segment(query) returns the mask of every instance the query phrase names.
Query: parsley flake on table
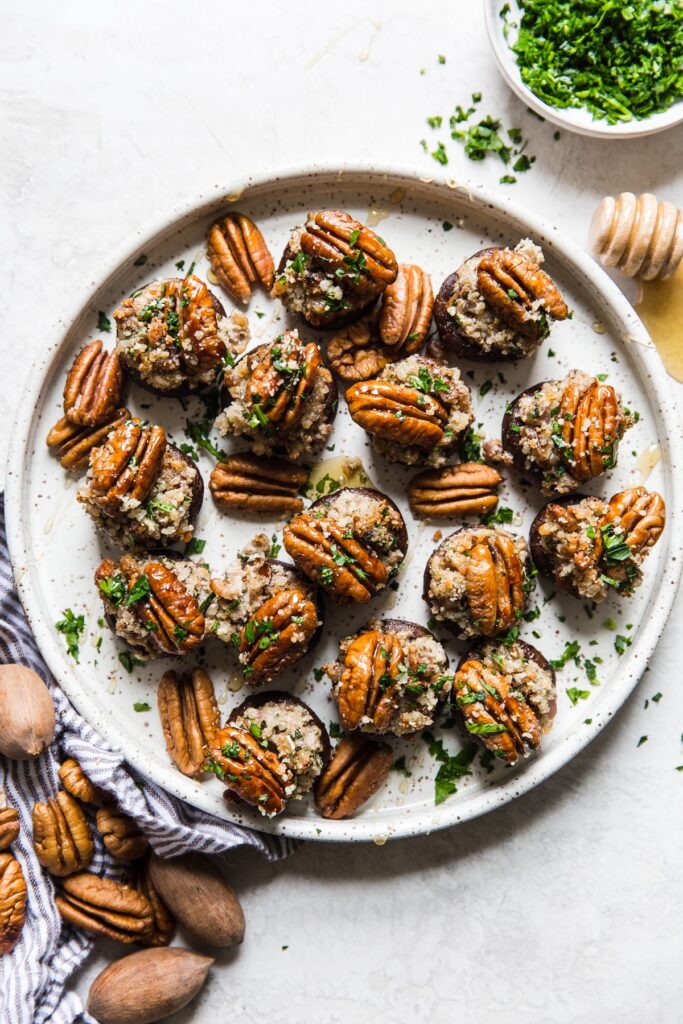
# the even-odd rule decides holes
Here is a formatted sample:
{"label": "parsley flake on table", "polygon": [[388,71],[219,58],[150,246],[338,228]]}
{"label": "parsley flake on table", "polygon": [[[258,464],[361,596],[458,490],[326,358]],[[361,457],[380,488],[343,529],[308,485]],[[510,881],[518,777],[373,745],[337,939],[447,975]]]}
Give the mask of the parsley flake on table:
{"label": "parsley flake on table", "polygon": [[75,615],[71,608],[67,608],[63,613],[63,618],[55,623],[56,628],[64,637],[66,643],[68,654],[73,658],[76,663],[79,663],[79,642],[82,640],[85,629],[85,622],[83,614]]}

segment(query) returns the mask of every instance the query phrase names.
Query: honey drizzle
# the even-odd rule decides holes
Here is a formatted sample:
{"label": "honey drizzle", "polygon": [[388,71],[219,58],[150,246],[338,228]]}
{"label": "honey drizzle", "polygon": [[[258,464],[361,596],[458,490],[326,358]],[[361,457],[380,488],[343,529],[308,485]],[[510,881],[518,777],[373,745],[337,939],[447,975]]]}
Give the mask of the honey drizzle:
{"label": "honey drizzle", "polygon": [[668,373],[677,380],[683,382],[683,263],[669,281],[641,281],[642,293],[636,308],[654,343]]}

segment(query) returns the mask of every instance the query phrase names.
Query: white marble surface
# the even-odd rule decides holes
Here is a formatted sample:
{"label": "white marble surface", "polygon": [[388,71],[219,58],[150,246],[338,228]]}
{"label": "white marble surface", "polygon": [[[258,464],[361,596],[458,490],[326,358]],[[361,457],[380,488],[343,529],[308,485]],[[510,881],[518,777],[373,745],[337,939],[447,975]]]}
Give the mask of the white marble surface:
{"label": "white marble surface", "polygon": [[[534,120],[499,81],[488,52],[480,3],[349,0],[343,5],[265,0],[247,5],[209,0],[195,6],[173,0],[95,5],[84,0],[18,5],[2,0],[0,44],[0,209],[3,298],[0,442],[3,458],[14,409],[31,359],[45,343],[56,314],[141,221],[156,217],[201,186],[230,180],[242,169],[308,160],[362,157],[411,161],[424,176],[437,169],[418,142],[448,137],[425,126],[426,115],[447,114],[476,90],[485,94],[481,108],[524,130],[538,161],[511,191],[583,244],[593,206],[605,192],[646,190],[683,202],[683,129],[645,141],[610,144],[566,135],[554,142],[552,127]],[[323,1022],[485,1022],[500,1014],[509,1024],[670,1023],[681,1019],[680,873],[683,866],[682,764],[683,696],[678,677],[683,603],[680,599],[653,663],[626,708],[592,746],[542,788],[496,813],[445,833],[383,846],[337,848],[311,844],[281,866],[235,857],[229,872],[243,899],[249,927],[243,949],[220,958],[199,1001],[173,1020],[299,1023],[308,1017]],[[498,161],[472,165],[452,143],[450,172],[495,184],[503,171]],[[115,950],[101,946],[76,984],[81,992]],[[663,699],[645,709],[644,701],[659,690]]]}

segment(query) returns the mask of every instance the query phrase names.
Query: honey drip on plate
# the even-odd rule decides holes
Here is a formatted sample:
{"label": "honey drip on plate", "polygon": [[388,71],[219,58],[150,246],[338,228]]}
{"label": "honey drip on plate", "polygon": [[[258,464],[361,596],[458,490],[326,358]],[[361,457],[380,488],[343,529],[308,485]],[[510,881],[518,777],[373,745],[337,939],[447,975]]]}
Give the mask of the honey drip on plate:
{"label": "honey drip on plate", "polygon": [[[327,494],[338,487],[375,487],[359,457],[341,455],[322,460],[313,466],[309,480],[309,495],[313,498]],[[319,492],[317,486],[322,480],[326,481],[321,486]]]}
{"label": "honey drip on plate", "polygon": [[642,281],[642,296],[636,308],[652,339],[669,374],[677,380],[683,382],[683,263],[673,277],[667,281]]}

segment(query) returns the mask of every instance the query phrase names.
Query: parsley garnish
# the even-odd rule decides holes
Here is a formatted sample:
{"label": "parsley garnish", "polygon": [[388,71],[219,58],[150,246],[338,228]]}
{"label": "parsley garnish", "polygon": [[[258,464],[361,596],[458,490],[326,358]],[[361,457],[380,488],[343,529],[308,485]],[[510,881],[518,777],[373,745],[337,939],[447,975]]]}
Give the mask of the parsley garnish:
{"label": "parsley garnish", "polygon": [[71,608],[67,608],[63,613],[64,617],[55,624],[57,630],[64,636],[68,653],[76,663],[79,663],[79,641],[82,640],[85,629],[85,622],[83,614],[75,615]]}
{"label": "parsley garnish", "polygon": [[133,705],[134,710],[137,712],[147,712],[151,710],[151,705],[146,702],[135,702]]}
{"label": "parsley garnish", "polygon": [[106,332],[110,332],[112,327],[111,322],[107,316],[103,311],[98,311],[98,317],[97,326],[98,330]]}
{"label": "parsley garnish", "polygon": [[577,704],[579,700],[586,700],[590,695],[590,691],[582,690],[575,687],[565,689],[567,694],[573,706]]}

